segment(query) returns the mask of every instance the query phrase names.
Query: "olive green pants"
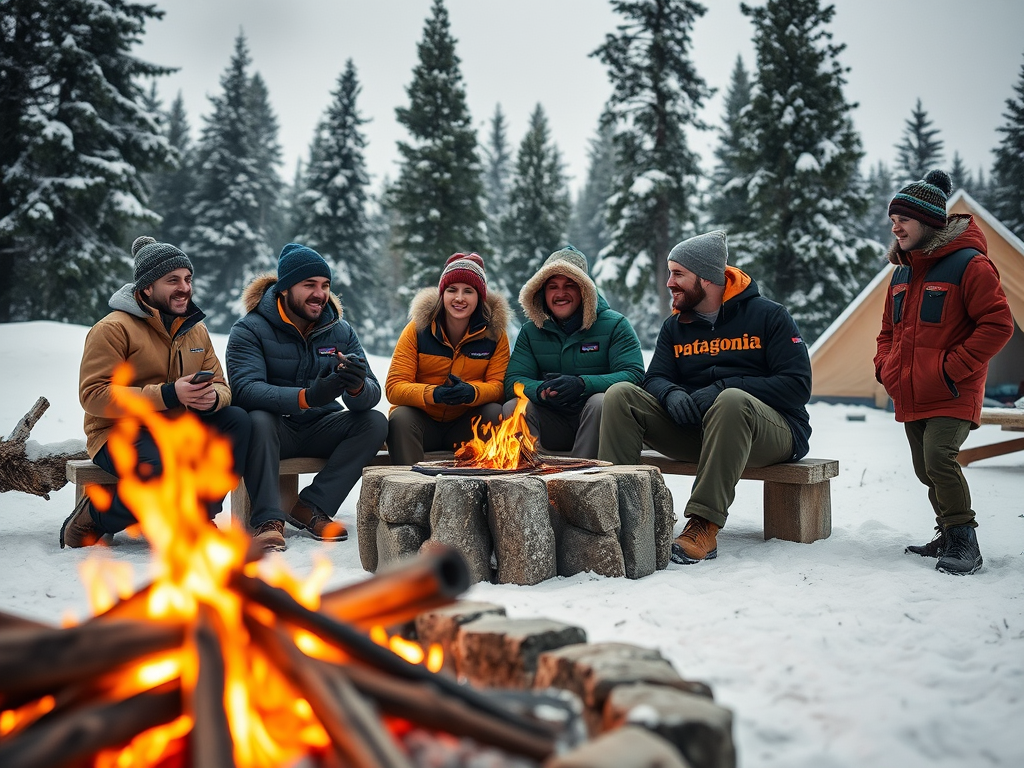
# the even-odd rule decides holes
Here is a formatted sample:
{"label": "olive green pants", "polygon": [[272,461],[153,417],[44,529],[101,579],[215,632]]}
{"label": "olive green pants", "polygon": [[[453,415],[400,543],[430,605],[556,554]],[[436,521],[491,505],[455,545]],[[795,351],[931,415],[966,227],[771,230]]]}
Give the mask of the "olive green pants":
{"label": "olive green pants", "polygon": [[910,446],[913,465],[917,477],[928,489],[928,497],[936,516],[937,526],[941,531],[951,526],[967,524],[976,527],[975,514],[972,508],[969,488],[960,466],[956,460],[961,446],[969,434],[971,422],[951,417],[934,417],[903,424]]}
{"label": "olive green pants", "polygon": [[697,463],[698,467],[690,497],[684,509],[684,516],[698,515],[721,527],[725,525],[728,511],[735,497],[735,488],[745,467],[761,467],[789,460],[793,450],[792,432],[787,422],[777,411],[742,390],[729,388],[721,392],[705,416],[702,427],[677,425],[654,396],[634,384],[618,383],[608,389],[604,399],[598,458],[618,464],[638,464],[644,445],[677,460]]}

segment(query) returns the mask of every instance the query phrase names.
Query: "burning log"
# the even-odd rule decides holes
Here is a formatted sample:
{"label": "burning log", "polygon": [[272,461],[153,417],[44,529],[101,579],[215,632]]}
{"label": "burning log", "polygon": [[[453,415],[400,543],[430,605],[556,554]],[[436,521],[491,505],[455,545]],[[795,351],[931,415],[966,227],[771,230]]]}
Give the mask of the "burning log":
{"label": "burning log", "polygon": [[200,604],[197,622],[192,629],[191,636],[198,660],[198,675],[195,687],[190,696],[190,707],[194,722],[190,740],[192,768],[232,768],[235,764],[232,738],[224,704],[225,690],[225,664],[221,649],[218,615],[208,606]]}
{"label": "burning log", "polygon": [[470,586],[469,572],[463,557],[451,547],[436,547],[431,552],[398,563],[366,580],[321,595],[321,611],[365,630],[374,625],[391,626],[410,620],[425,610],[450,604]]}
{"label": "burning log", "polygon": [[71,765],[101,750],[125,744],[142,731],[171,722],[182,713],[182,696],[180,679],[124,699],[84,707],[59,717],[45,716],[19,734],[0,743],[0,764],[6,768],[60,768]]}
{"label": "burning log", "polygon": [[247,613],[246,626],[250,635],[306,699],[335,746],[355,768],[409,768],[409,764],[376,717],[338,668],[331,668],[331,674],[323,675],[311,659],[301,652],[281,629],[268,627]]}
{"label": "burning log", "polygon": [[19,628],[9,629],[0,634],[0,678],[3,682],[0,704],[5,709],[15,707],[59,688],[95,677],[113,666],[125,664],[151,654],[179,646],[184,638],[183,626],[152,622],[111,621],[100,623],[85,624],[67,629],[49,629]]}
{"label": "burning log", "polygon": [[236,573],[231,581],[232,587],[248,599],[271,610],[277,617],[309,631],[329,643],[338,647],[354,659],[383,671],[407,680],[432,684],[442,693],[452,696],[467,705],[504,720],[539,737],[551,739],[551,749],[555,746],[548,728],[509,711],[470,687],[460,685],[453,680],[406,661],[386,648],[380,646],[354,628],[301,605],[286,591],[272,586],[259,579]]}
{"label": "burning log", "polygon": [[61,489],[67,482],[65,466],[68,460],[89,458],[83,446],[80,450],[68,452],[66,444],[56,445],[52,451],[42,451],[39,456],[30,457],[26,449],[26,443],[32,429],[50,405],[45,397],[40,397],[29,411],[18,423],[7,439],[0,439],[0,492],[15,490],[43,497],[48,500],[50,491]]}

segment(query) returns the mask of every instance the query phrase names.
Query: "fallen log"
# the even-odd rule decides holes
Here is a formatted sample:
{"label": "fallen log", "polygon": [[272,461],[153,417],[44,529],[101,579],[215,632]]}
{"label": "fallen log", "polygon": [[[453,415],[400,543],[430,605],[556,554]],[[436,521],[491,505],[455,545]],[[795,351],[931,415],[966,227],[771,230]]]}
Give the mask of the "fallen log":
{"label": "fallen log", "polygon": [[33,451],[31,457],[26,449],[26,443],[33,427],[50,405],[45,397],[40,397],[29,412],[21,419],[7,438],[0,440],[0,493],[15,490],[49,499],[49,493],[64,487],[67,482],[65,466],[68,460],[89,459],[81,440],[47,446],[42,446],[39,452]]}

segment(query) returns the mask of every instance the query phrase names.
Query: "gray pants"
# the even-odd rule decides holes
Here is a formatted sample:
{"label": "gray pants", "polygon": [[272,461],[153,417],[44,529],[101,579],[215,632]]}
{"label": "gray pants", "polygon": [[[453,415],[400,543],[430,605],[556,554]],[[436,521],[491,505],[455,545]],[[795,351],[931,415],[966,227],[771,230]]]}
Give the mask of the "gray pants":
{"label": "gray pants", "polygon": [[326,458],[326,465],[299,495],[302,501],[315,507],[329,516],[333,516],[361,476],[362,470],[383,446],[387,432],[387,421],[385,415],[375,410],[332,412],[311,423],[295,424],[293,420],[265,411],[250,411],[252,431],[244,478],[251,502],[250,526],[255,529],[268,520],[285,520],[281,505],[279,479],[280,460],[297,457]]}
{"label": "gray pants", "polygon": [[928,489],[928,497],[935,513],[938,529],[943,530],[951,526],[967,524],[977,528],[968,484],[956,459],[961,446],[969,434],[971,422],[950,417],[934,417],[904,424],[910,447],[915,474]]}
{"label": "gray pants", "polygon": [[698,466],[690,497],[684,509],[684,516],[698,515],[721,527],[725,525],[729,508],[735,497],[735,488],[745,467],[761,467],[786,461],[792,456],[793,442],[791,429],[781,414],[746,392],[733,388],[722,390],[705,416],[702,426],[681,426],[675,423],[653,395],[632,384],[618,382],[606,392],[598,458],[618,464],[638,464],[644,445],[680,461],[696,462]]}
{"label": "gray pants", "polygon": [[[588,398],[581,411],[571,411],[535,405],[531,400],[527,406],[525,414],[526,421],[532,435],[539,440],[542,448],[548,451],[570,451],[573,458],[597,458],[599,443],[604,393],[596,393]],[[502,411],[503,417],[507,419],[512,415],[518,401],[514,399],[506,402]]]}
{"label": "gray pants", "polygon": [[472,420],[480,415],[482,423],[487,422],[497,424],[501,407],[496,403],[488,403],[465,413],[452,421],[444,422],[435,421],[423,409],[410,406],[398,406],[391,412],[388,422],[387,446],[392,462],[397,465],[411,465],[423,460],[426,451],[450,451],[458,448],[462,443],[473,439]]}

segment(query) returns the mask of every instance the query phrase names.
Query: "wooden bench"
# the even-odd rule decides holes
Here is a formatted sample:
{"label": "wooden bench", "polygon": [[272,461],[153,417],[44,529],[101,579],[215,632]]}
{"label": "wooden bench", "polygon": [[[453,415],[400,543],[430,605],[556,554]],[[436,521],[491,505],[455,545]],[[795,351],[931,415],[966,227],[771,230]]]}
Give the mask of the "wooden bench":
{"label": "wooden bench", "polygon": [[[763,503],[764,537],[806,543],[829,537],[831,533],[831,512],[830,479],[839,475],[838,460],[806,458],[799,461],[745,470],[742,479],[763,481]],[[317,458],[292,458],[281,461],[279,478],[283,510],[289,510],[297,499],[299,475],[320,472],[326,460]],[[67,463],[67,479],[76,484],[76,502],[83,495],[85,484],[116,485],[116,479],[89,461],[75,460]],[[696,475],[697,464],[673,460],[649,449],[642,454],[642,463],[660,468],[662,474]],[[242,481],[231,494],[230,504],[232,519],[247,525],[251,511],[250,500]],[[391,463],[388,453],[382,449],[369,465],[387,465]],[[452,458],[450,453],[431,453],[427,459]]]}
{"label": "wooden bench", "polygon": [[[957,462],[964,467],[975,461],[1008,454],[1014,452],[1024,450],[1024,437],[988,445],[975,447],[959,451]],[[983,408],[981,413],[980,424],[992,424],[1001,425],[1003,431],[1024,431],[1024,409],[1014,408],[996,408]]]}

